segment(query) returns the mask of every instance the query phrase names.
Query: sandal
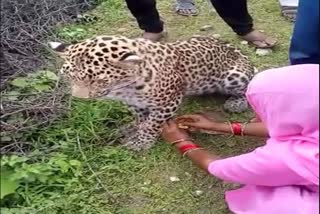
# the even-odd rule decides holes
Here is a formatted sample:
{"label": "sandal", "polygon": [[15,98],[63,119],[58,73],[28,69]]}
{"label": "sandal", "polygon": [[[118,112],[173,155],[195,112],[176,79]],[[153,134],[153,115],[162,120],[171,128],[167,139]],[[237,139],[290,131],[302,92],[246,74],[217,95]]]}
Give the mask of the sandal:
{"label": "sandal", "polygon": [[284,17],[291,22],[295,22],[296,18],[297,10],[296,8],[284,8],[282,11],[282,16]]}
{"label": "sandal", "polygon": [[184,16],[194,16],[198,15],[198,13],[197,8],[196,8],[194,3],[193,0],[176,0],[176,6],[175,10],[177,14]]}
{"label": "sandal", "polygon": [[270,37],[269,37],[263,33],[256,30],[255,30],[243,36],[238,36],[242,39],[248,42],[252,45],[256,47],[256,48],[263,49],[273,48],[276,44],[278,42],[274,39]]}
{"label": "sandal", "polygon": [[297,11],[299,4],[299,0],[279,0],[279,3],[282,16],[284,16],[288,21],[295,22]]}

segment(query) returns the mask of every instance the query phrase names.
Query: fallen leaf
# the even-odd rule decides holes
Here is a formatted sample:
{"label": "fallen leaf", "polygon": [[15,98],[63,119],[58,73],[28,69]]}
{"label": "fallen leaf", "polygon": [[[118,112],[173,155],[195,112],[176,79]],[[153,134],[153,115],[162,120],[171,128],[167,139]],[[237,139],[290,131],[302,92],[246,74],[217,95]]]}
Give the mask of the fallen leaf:
{"label": "fallen leaf", "polygon": [[24,88],[28,86],[29,85],[28,80],[28,79],[23,77],[19,77],[17,78],[12,81],[11,80],[11,85],[21,88]]}
{"label": "fallen leaf", "polygon": [[15,193],[15,191],[18,186],[18,182],[16,181],[12,181],[10,178],[10,177],[12,174],[12,172],[8,171],[1,171],[1,177],[0,181],[1,185],[0,187],[1,191],[1,195],[0,198],[2,199],[6,196],[10,194]]}

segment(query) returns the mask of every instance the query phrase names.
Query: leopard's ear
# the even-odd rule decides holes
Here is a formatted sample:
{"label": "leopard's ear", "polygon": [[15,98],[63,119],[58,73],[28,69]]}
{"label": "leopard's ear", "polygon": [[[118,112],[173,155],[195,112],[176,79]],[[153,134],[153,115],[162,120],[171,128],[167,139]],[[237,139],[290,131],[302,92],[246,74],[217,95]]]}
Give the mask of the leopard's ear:
{"label": "leopard's ear", "polygon": [[66,52],[67,54],[69,44],[62,43],[58,42],[49,42],[48,44],[51,49],[55,51],[58,55],[62,56],[66,55]]}

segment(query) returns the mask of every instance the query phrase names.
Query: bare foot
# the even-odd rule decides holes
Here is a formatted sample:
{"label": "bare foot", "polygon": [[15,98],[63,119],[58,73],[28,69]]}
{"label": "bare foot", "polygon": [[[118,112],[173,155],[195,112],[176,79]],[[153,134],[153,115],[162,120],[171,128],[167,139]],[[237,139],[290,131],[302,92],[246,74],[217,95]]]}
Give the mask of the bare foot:
{"label": "bare foot", "polygon": [[143,34],[143,38],[146,39],[150,40],[154,42],[156,42],[163,38],[164,36],[164,32],[156,33],[144,32]]}
{"label": "bare foot", "polygon": [[263,33],[257,30],[254,30],[246,35],[242,36],[239,37],[247,41],[251,44],[257,48],[265,49],[267,48],[271,48],[275,46],[277,42],[277,40],[271,37],[270,37]]}

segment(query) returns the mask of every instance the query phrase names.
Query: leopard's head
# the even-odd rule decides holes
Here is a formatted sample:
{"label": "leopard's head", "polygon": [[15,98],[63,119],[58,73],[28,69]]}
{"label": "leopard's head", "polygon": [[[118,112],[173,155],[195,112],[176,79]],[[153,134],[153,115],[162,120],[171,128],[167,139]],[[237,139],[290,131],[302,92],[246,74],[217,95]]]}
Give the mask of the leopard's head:
{"label": "leopard's head", "polygon": [[93,98],[106,96],[111,91],[115,88],[128,82],[133,81],[139,70],[139,66],[143,61],[141,57],[137,55],[137,45],[133,40],[129,40],[123,37],[105,36],[100,36],[72,45],[56,42],[50,42],[49,46],[62,58],[64,62],[60,71],[61,73],[71,85],[72,91],[72,95],[81,98]]}

